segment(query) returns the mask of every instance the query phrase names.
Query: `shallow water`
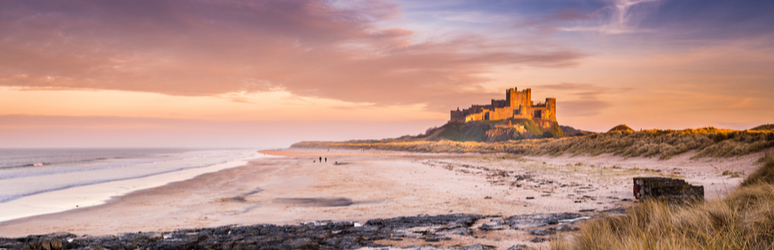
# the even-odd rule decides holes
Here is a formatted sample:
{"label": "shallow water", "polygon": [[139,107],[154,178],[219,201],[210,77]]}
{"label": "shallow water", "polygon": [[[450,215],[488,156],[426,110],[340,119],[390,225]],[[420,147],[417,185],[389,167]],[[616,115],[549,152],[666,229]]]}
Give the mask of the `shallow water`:
{"label": "shallow water", "polygon": [[101,204],[113,196],[123,195],[133,191],[164,185],[170,182],[189,179],[201,174],[246,164],[245,160],[260,157],[255,150],[196,150],[162,149],[4,149],[0,151],[0,221],[41,214],[65,211],[71,209]]}

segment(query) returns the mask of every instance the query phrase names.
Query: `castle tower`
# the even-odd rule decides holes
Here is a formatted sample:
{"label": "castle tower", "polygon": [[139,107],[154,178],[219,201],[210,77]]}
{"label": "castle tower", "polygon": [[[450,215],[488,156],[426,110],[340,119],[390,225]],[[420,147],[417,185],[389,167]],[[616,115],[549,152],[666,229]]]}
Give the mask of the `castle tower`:
{"label": "castle tower", "polygon": [[555,122],[557,121],[556,118],[556,98],[550,97],[552,98],[546,98],[546,110],[547,112],[546,116],[548,120]]}
{"label": "castle tower", "polygon": [[518,107],[517,96],[517,88],[506,89],[506,102],[509,108],[510,107]]}

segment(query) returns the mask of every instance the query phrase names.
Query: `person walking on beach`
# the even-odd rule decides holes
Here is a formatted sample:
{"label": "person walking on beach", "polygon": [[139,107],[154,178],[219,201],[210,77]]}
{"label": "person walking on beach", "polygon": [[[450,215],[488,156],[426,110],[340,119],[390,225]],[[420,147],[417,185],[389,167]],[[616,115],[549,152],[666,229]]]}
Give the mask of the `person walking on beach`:
{"label": "person walking on beach", "polygon": [[327,157],[325,157],[325,161],[327,164]]}
{"label": "person walking on beach", "polygon": [[319,162],[322,162],[323,158],[322,160],[322,157],[319,157]]}

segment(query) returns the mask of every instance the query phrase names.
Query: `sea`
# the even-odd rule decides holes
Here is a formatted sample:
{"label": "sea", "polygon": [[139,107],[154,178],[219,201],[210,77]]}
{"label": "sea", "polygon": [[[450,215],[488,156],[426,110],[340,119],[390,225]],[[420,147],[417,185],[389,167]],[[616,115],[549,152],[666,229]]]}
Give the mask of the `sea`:
{"label": "sea", "polygon": [[133,191],[165,185],[171,182],[186,180],[201,174],[244,165],[249,160],[265,157],[254,149],[135,149],[0,149],[0,222],[35,215],[53,213],[79,208],[103,204],[113,197],[124,195]]}

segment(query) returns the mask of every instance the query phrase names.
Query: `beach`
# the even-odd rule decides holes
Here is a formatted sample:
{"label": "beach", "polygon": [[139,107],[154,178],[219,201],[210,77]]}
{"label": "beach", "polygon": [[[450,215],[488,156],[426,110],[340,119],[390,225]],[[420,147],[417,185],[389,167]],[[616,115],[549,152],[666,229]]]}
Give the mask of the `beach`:
{"label": "beach", "polygon": [[[15,237],[64,231],[79,235],[113,235],[127,232],[172,231],[177,229],[260,224],[294,225],[304,222],[324,220],[365,222],[370,219],[420,215],[471,214],[490,216],[475,223],[472,237],[455,236],[449,240],[433,243],[409,239],[398,241],[381,241],[377,243],[396,247],[420,244],[430,244],[442,246],[467,245],[477,243],[505,248],[518,244],[536,245],[545,244],[531,242],[536,236],[526,231],[509,229],[489,231],[475,229],[488,222],[520,214],[598,212],[628,207],[635,202],[632,192],[632,176],[662,176],[684,178],[688,183],[704,185],[707,200],[722,197],[739,185],[745,175],[735,177],[721,174],[725,171],[752,173],[758,166],[755,162],[764,152],[733,158],[709,158],[690,160],[691,152],[665,160],[654,158],[625,158],[608,155],[593,156],[523,157],[506,154],[439,154],[360,150],[293,149],[262,151],[258,153],[276,156],[250,161],[243,166],[228,168],[158,187],[140,190],[108,200],[105,204],[55,213],[17,219],[0,223],[0,237]],[[328,162],[319,162],[319,157],[326,157]]]}

